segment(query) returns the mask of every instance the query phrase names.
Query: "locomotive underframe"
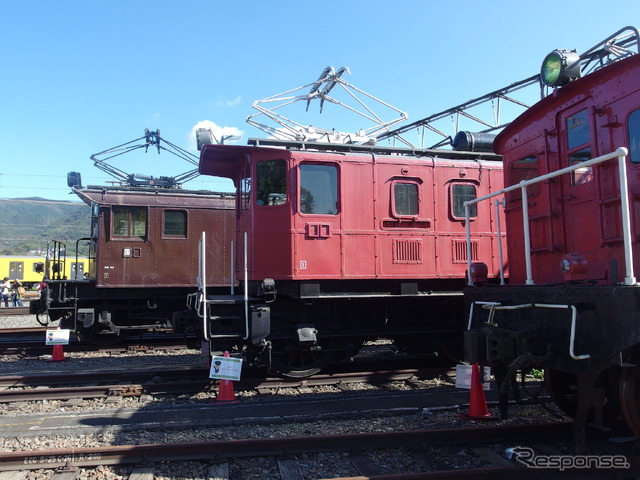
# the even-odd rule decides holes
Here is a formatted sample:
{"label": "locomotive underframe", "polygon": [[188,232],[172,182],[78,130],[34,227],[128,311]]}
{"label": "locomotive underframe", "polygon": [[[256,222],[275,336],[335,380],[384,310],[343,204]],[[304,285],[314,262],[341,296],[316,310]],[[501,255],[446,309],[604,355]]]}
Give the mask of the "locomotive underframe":
{"label": "locomotive underframe", "polygon": [[[619,362],[620,353],[640,344],[640,289],[636,286],[609,286],[563,284],[543,286],[510,286],[506,288],[476,287],[467,289],[464,294],[469,305],[473,302],[491,302],[502,306],[533,305],[529,307],[514,309],[494,309],[492,323],[485,326],[492,308],[475,305],[470,323],[471,330],[465,332],[465,348],[468,360],[474,363],[490,364],[500,361],[510,363],[517,359],[533,366],[552,369],[579,375],[600,370]],[[566,308],[546,308],[547,305],[574,306],[576,310],[574,354],[579,360],[570,356],[571,320],[571,310]]]}
{"label": "locomotive underframe", "polygon": [[106,340],[109,335],[115,341],[121,336],[126,336],[127,331],[158,328],[171,329],[177,333],[190,333],[196,336],[198,325],[197,317],[186,314],[185,297],[192,291],[192,287],[149,287],[118,289],[113,288],[105,289],[98,288],[92,280],[76,281],[64,281],[48,280],[47,285],[46,306],[41,303],[37,306],[40,315],[47,315],[51,321],[61,320],[62,327],[69,328],[88,338]]}
{"label": "locomotive underframe", "polygon": [[[263,366],[283,375],[299,377],[311,375],[337,359],[355,355],[365,341],[382,337],[394,340],[399,348],[410,353],[462,356],[462,330],[465,322],[463,297],[452,281],[450,290],[429,290],[429,283],[357,281],[344,282],[297,282],[277,281],[275,285],[275,296],[262,294],[257,283],[251,283],[249,304],[251,318],[248,333],[243,313],[244,303],[240,301],[225,301],[218,296],[208,311],[208,326],[210,349],[212,356],[225,351],[243,355],[249,362]],[[256,315],[257,311],[268,314],[267,327]],[[246,336],[253,340],[248,346],[242,339]]]}
{"label": "locomotive underframe", "polygon": [[[469,306],[475,302],[473,311],[464,338],[466,361],[491,366],[500,391],[500,414],[506,419],[509,391],[518,370],[527,371],[533,368],[545,369],[545,382],[548,392],[559,407],[575,420],[574,434],[578,450],[584,449],[587,421],[604,429],[630,429],[636,435],[640,435],[640,288],[636,286],[606,286],[570,284],[538,286],[512,286],[505,288],[469,288],[464,293]],[[572,327],[572,306],[576,313]],[[497,305],[508,308],[491,308]]]}

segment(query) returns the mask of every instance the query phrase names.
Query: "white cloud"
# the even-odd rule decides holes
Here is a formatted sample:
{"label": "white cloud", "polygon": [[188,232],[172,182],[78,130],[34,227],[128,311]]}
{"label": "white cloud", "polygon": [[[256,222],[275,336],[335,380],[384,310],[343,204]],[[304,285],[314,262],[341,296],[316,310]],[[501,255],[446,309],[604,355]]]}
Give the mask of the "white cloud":
{"label": "white cloud", "polygon": [[[188,140],[189,150],[195,151],[197,150],[196,135],[196,131],[201,128],[210,129],[219,143],[223,136],[242,136],[244,132],[236,127],[232,127],[226,126],[222,127],[211,121],[207,120],[202,121],[198,121],[192,128],[188,136]],[[239,140],[228,140],[224,143],[232,144],[238,142]]]}
{"label": "white cloud", "polygon": [[222,101],[218,102],[219,107],[220,106],[233,107],[240,104],[242,100],[242,96],[237,96],[236,98],[232,100]]}
{"label": "white cloud", "polygon": [[149,125],[157,123],[161,116],[161,114],[159,113],[155,113],[147,120],[146,124]]}

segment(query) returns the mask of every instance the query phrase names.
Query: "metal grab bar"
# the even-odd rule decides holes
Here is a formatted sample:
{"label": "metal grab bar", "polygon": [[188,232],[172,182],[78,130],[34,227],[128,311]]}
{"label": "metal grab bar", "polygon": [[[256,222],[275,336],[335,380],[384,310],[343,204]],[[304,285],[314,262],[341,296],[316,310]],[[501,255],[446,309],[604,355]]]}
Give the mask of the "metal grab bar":
{"label": "metal grab bar", "polygon": [[567,309],[571,310],[571,324],[569,348],[569,356],[575,360],[583,360],[591,358],[590,354],[575,355],[575,337],[577,321],[577,308],[573,305],[534,303],[515,305],[502,305],[497,302],[486,302],[478,301],[471,304],[468,326],[468,330],[470,330],[471,326],[474,307],[475,303],[483,307],[482,308],[490,310],[489,317],[491,322],[492,321],[495,310],[514,310],[528,308],[540,308],[563,309]]}
{"label": "metal grab bar", "polygon": [[[471,277],[471,241],[470,218],[470,206],[480,202],[521,188],[523,223],[523,231],[525,250],[526,285],[534,285],[531,264],[531,252],[527,192],[527,187],[534,184],[572,172],[576,170],[598,164],[616,158],[618,159],[622,222],[626,273],[624,285],[633,285],[637,284],[633,266],[633,257],[631,243],[630,215],[629,198],[625,160],[628,150],[624,147],[619,147],[616,151],[599,157],[575,164],[571,166],[528,180],[524,180],[517,184],[478,198],[464,202],[467,256],[467,281],[470,286],[474,284]],[[502,243],[498,242],[499,254],[502,255]]]}

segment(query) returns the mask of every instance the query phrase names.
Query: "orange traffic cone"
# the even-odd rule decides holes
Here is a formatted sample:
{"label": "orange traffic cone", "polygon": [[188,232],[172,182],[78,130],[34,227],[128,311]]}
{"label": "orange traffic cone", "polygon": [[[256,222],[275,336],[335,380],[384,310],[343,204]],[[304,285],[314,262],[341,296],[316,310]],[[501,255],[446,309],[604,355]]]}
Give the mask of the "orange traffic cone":
{"label": "orange traffic cone", "polygon": [[[233,381],[231,380],[221,379],[220,381],[218,394],[215,401],[217,403],[229,403],[238,402],[234,392]],[[225,357],[230,357],[229,352],[225,351],[223,355]]]}
{"label": "orange traffic cone", "polygon": [[483,420],[492,419],[491,415],[488,410],[482,383],[480,376],[480,372],[478,364],[473,364],[472,367],[471,381],[470,396],[470,404],[468,413],[463,415],[465,418],[473,420]]}
{"label": "orange traffic cone", "polygon": [[238,402],[237,398],[234,393],[233,381],[221,379],[220,382],[218,394],[215,401],[216,402],[220,403],[225,402],[223,403]]}
{"label": "orange traffic cone", "polygon": [[63,345],[54,345],[53,348],[52,354],[52,358],[47,361],[51,362],[57,362],[66,360],[64,353]]}

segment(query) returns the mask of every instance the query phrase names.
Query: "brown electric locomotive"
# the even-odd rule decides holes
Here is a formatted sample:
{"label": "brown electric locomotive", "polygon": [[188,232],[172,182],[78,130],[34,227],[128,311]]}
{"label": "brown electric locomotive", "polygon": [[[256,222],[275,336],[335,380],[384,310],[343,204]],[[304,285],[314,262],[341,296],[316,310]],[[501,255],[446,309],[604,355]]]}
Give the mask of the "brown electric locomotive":
{"label": "brown electric locomotive", "polygon": [[[207,234],[209,248],[217,254],[205,280],[214,288],[226,288],[232,278],[230,252],[235,229],[234,194],[181,189],[182,183],[198,175],[194,168],[177,177],[156,177],[127,173],[109,164],[107,160],[129,152],[156,146],[158,153],[166,151],[192,164],[197,164],[197,157],[160,137],[160,132],[146,130],[143,137],[91,156],[97,167],[118,179],[119,186],[91,186],[83,188],[79,172],[70,172],[67,178],[69,187],[91,208],[90,236],[78,240],[74,246],[52,241],[47,249],[47,258],[42,267],[47,288],[38,302],[31,302],[30,307],[42,324],[60,320],[59,326],[73,330],[94,343],[115,343],[134,331],[161,328],[199,336],[200,321],[186,306],[186,298],[198,285],[198,244],[203,232]],[[82,265],[84,269],[72,268],[69,275],[69,266]],[[83,253],[83,263],[79,263],[79,252]]]}
{"label": "brown electric locomotive", "polygon": [[89,244],[88,268],[70,277],[66,276],[61,266],[77,259],[66,256],[67,246],[54,242],[50,251],[49,270],[46,274],[47,293],[42,305],[31,302],[38,315],[53,321],[60,320],[62,328],[71,328],[94,342],[111,343],[123,338],[133,330],[163,327],[183,332],[199,325],[184,315],[186,296],[196,287],[198,274],[197,253],[198,241],[203,231],[207,232],[208,246],[218,253],[206,279],[213,287],[230,283],[230,247],[235,225],[232,195],[177,190],[117,187],[90,187],[72,189],[91,209],[91,237],[79,240],[74,251],[79,252],[85,243]]}

